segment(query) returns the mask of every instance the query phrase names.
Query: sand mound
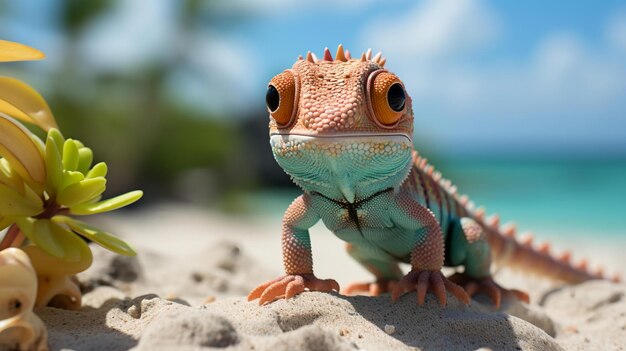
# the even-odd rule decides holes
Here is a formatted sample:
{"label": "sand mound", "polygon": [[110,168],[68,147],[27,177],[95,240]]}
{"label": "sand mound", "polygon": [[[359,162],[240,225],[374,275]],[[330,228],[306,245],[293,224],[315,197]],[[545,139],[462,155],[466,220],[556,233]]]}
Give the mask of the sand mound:
{"label": "sand mound", "polygon": [[492,312],[477,302],[467,307],[453,301],[448,307],[440,307],[433,298],[421,307],[416,306],[414,296],[408,295],[392,305],[388,296],[373,298],[360,296],[346,297],[320,293],[305,293],[292,300],[281,300],[266,306],[260,306],[240,298],[229,298],[199,307],[193,307],[169,301],[150,295],[133,299],[105,298],[120,293],[108,287],[100,287],[85,296],[86,306],[80,311],[67,311],[44,307],[37,311],[49,328],[51,349],[98,350],[121,350],[134,348],[138,350],[173,349],[200,349],[204,347],[227,347],[244,350],[351,350],[355,349],[388,350],[477,349],[483,347],[501,350],[529,349],[562,350],[557,342],[536,326],[510,315]]}
{"label": "sand mound", "polygon": [[[159,214],[158,227],[154,215],[132,215],[136,227],[118,231],[132,233],[131,242],[148,245],[144,247],[137,245],[139,256],[135,258],[121,257],[94,247],[94,266],[79,276],[84,294],[84,307],[76,312],[47,307],[36,310],[48,328],[51,350],[195,350],[223,348],[229,350],[476,350],[623,350],[626,343],[626,285],[599,281],[555,289],[523,276],[498,274],[498,282],[530,291],[533,304],[527,305],[508,300],[503,301],[503,311],[493,311],[488,300],[479,294],[469,307],[462,305],[449,296],[449,306],[440,307],[430,294],[424,306],[417,306],[415,294],[407,294],[393,305],[388,297],[346,297],[334,294],[305,293],[290,300],[280,300],[265,306],[246,301],[244,296],[256,285],[278,275],[280,268],[280,247],[274,224],[268,230],[239,221],[231,223],[221,217],[210,217],[187,210],[166,215]],[[322,278],[333,277],[341,281],[360,279],[361,269],[355,264],[342,261],[345,255],[335,241],[319,241],[315,250],[333,258],[318,261]],[[172,238],[181,221],[194,224]],[[612,267],[623,267],[624,259],[620,256],[613,261]],[[224,241],[224,232],[233,242]]]}

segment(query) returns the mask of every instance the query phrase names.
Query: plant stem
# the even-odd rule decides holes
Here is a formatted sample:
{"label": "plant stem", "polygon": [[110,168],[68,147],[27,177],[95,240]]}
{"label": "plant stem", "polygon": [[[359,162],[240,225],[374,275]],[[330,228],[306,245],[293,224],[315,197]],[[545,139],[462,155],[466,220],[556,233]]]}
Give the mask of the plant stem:
{"label": "plant stem", "polygon": [[5,249],[16,245],[20,245],[24,239],[17,224],[11,225],[6,234],[0,243],[0,251]]}

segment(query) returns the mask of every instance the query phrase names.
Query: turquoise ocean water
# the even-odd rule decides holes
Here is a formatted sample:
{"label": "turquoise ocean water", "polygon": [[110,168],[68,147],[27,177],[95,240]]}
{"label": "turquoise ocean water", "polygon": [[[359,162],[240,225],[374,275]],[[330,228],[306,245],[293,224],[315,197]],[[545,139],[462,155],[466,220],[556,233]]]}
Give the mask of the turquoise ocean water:
{"label": "turquoise ocean water", "polygon": [[[626,161],[485,161],[477,162],[449,161],[438,166],[439,170],[458,187],[460,193],[468,194],[477,205],[486,207],[488,215],[495,212],[501,215],[502,222],[515,221],[521,231],[533,231],[540,237],[547,239],[558,239],[598,237],[626,242]],[[256,192],[247,199],[250,206],[264,215],[280,217],[288,205],[300,192],[295,186],[290,189],[277,190],[275,189]]]}

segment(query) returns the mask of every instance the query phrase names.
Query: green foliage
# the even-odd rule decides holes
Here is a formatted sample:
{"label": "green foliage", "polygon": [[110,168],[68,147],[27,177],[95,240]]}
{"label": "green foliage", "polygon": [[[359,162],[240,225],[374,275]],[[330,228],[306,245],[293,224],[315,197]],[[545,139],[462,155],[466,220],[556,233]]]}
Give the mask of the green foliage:
{"label": "green foliage", "polygon": [[[106,178],[107,168],[104,162],[92,166],[93,152],[77,140],[65,139],[59,131],[53,128],[48,131],[45,145],[33,135],[28,136],[36,149],[28,155],[23,153],[28,141],[23,141],[19,150],[13,145],[5,145],[2,140],[11,140],[11,133],[29,133],[24,128],[20,128],[18,122],[8,117],[0,115],[0,122],[16,128],[0,130],[0,155],[5,156],[0,165],[0,216],[4,228],[14,223],[28,239],[49,255],[71,262],[81,261],[80,253],[84,251],[86,244],[77,234],[86,238],[114,252],[125,255],[135,255],[134,250],[126,243],[112,235],[68,216],[69,215],[87,215],[108,212],[129,205],[142,197],[142,191],[133,191],[101,202],[102,194],[106,188]],[[33,173],[31,168],[24,166],[25,161],[35,165],[40,158],[45,166],[45,176],[40,184],[32,177],[26,181],[12,170],[16,167],[25,169],[26,175]],[[21,158],[6,158],[7,155],[18,153],[22,152]]]}
{"label": "green foliage", "polygon": [[87,1],[81,0],[63,0],[61,8],[62,10],[61,14],[62,20],[61,22],[68,32],[75,33],[83,29],[84,26],[107,10],[115,2],[108,0],[91,0]]}

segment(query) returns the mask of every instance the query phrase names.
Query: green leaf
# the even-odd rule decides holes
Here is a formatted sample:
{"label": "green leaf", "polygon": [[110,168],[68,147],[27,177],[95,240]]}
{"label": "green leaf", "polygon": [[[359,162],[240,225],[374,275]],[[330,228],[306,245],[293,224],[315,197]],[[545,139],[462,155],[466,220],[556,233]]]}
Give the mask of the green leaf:
{"label": "green leaf", "polygon": [[105,177],[107,174],[108,168],[105,162],[100,162],[97,164],[87,173],[86,178]]}
{"label": "green leaf", "polygon": [[87,174],[92,164],[93,158],[93,153],[91,149],[86,147],[83,147],[79,149],[79,152],[77,170],[78,171],[84,174]]}
{"label": "green leaf", "polygon": [[64,142],[63,149],[63,166],[65,170],[72,171],[76,171],[78,166],[79,155],[78,146],[74,143],[72,139],[68,139]]}
{"label": "green leaf", "polygon": [[60,186],[61,181],[63,176],[63,168],[60,151],[54,138],[51,131],[48,136],[46,140],[46,154],[47,180],[46,182],[49,195],[55,196],[57,191]]}
{"label": "green leaf", "polygon": [[106,200],[95,203],[90,203],[80,204],[76,206],[70,207],[70,213],[77,215],[88,215],[95,214],[112,211],[128,205],[133,203],[140,199],[143,195],[142,191],[137,190]]}
{"label": "green leaf", "polygon": [[56,202],[67,207],[71,207],[88,201],[102,194],[106,188],[106,179],[101,177],[97,177],[99,178],[85,179],[77,183],[72,184],[59,191]]}
{"label": "green leaf", "polygon": [[55,128],[53,128],[48,131],[48,133],[47,137],[53,139],[56,146],[58,151],[59,149],[59,153],[63,148],[63,144],[64,146],[65,139],[59,130]]}
{"label": "green leaf", "polygon": [[122,240],[110,234],[81,221],[65,216],[53,216],[53,221],[64,223],[77,233],[107,249],[116,253],[128,256],[135,256],[136,253],[132,247]]}
{"label": "green leaf", "polygon": [[27,237],[37,246],[47,253],[53,256],[64,260],[68,262],[78,262],[81,258],[81,253],[87,244],[73,233],[50,220],[46,219],[34,219],[30,218],[29,220],[22,220],[17,224]]}
{"label": "green leaf", "polygon": [[43,212],[43,204],[41,200],[38,196],[31,196],[31,194],[26,194],[26,188],[24,194],[21,194],[16,190],[5,184],[0,184],[0,216],[33,216]]}
{"label": "green leaf", "polygon": [[61,182],[59,186],[59,190],[61,190],[66,187],[73,184],[77,183],[83,180],[85,177],[81,172],[73,171],[63,171]]}

